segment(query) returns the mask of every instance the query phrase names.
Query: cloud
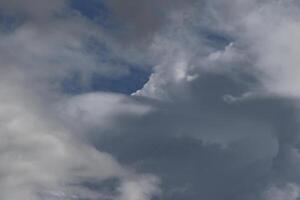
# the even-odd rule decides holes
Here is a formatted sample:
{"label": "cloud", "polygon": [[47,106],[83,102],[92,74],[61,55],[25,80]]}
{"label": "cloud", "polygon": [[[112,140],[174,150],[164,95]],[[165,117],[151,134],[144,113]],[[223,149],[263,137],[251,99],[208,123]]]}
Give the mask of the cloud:
{"label": "cloud", "polygon": [[[27,84],[21,85],[11,85],[19,79],[18,75],[23,78],[21,69],[20,74],[12,74],[8,73],[4,74],[9,77],[9,82],[5,79],[1,79],[1,93],[0,97],[1,101],[0,115],[1,121],[1,151],[0,156],[1,162],[0,169],[1,179],[0,183],[1,187],[1,199],[42,199],[44,194],[59,194],[68,198],[87,198],[94,199],[99,198],[101,191],[84,190],[85,186],[80,186],[83,182],[87,182],[95,180],[100,182],[110,178],[119,178],[121,182],[126,181],[133,176],[138,177],[139,181],[144,181],[146,186],[142,188],[137,188],[135,191],[143,193],[145,189],[148,196],[157,187],[156,182],[151,181],[154,177],[148,180],[142,178],[137,174],[128,170],[116,161],[111,155],[97,150],[80,139],[68,124],[58,120],[60,117],[56,107],[56,101],[45,101],[45,97],[39,97],[40,93],[35,91],[34,88],[27,88]],[[110,97],[112,101],[116,97],[112,96],[103,96],[101,106]],[[121,191],[126,193],[126,183],[121,183],[125,189]],[[119,106],[116,100],[113,105],[106,106]],[[100,95],[97,100],[102,100]],[[85,131],[88,129],[79,129]],[[148,185],[151,189],[148,191]],[[100,121],[105,120],[99,118]]]}
{"label": "cloud", "polygon": [[285,188],[280,188],[275,186],[271,187],[265,194],[265,198],[266,200],[270,199],[274,200],[281,199],[287,199],[291,200],[298,199],[299,195],[299,190],[298,186],[297,186],[293,184],[289,184],[284,187]]}
{"label": "cloud", "polygon": [[[294,1],[280,1],[270,0],[246,2],[241,0],[227,1],[214,0],[210,1],[197,0],[189,1],[123,1],[113,0],[104,2],[108,13],[109,26],[105,26],[73,9],[67,1],[15,1],[0,1],[1,14],[15,17],[21,21],[11,29],[0,33],[0,115],[1,123],[0,160],[0,187],[1,199],[8,200],[31,199],[115,199],[119,200],[184,199],[228,199],[232,200],[297,199],[299,195],[299,133],[298,48],[299,5]],[[77,77],[80,87],[88,86],[93,76],[117,79],[130,72],[131,67],[142,69],[149,66],[154,68],[148,82],[139,90],[130,95],[124,95],[100,91],[77,94],[65,93],[65,81]]]}
{"label": "cloud", "polygon": [[156,178],[152,176],[149,177],[142,177],[141,179],[137,180],[130,180],[124,183],[120,188],[120,195],[119,199],[126,200],[136,200],[143,199],[148,200],[152,199],[153,195],[160,195],[160,190],[155,186],[158,184],[158,180]]}
{"label": "cloud", "polygon": [[58,107],[58,111],[62,114],[64,120],[68,123],[75,127],[75,130],[79,130],[83,128],[83,130],[95,129],[99,128],[103,130],[114,127],[115,126],[114,122],[116,118],[122,118],[122,116],[142,116],[152,111],[151,105],[143,104],[135,100],[123,95],[110,93],[103,93],[99,92],[97,93],[90,93],[77,96],[70,98],[65,101],[61,102]]}
{"label": "cloud", "polygon": [[[95,24],[72,11],[64,1],[0,1],[1,13],[21,19],[21,23],[9,32],[3,31],[0,35],[1,39],[0,46],[1,55],[0,70],[1,75],[0,102],[1,134],[0,151],[0,183],[1,199],[6,200],[33,199],[97,199],[101,198],[114,199],[123,199],[123,195],[131,195],[131,185],[137,182],[143,183],[144,187],[136,187],[135,192],[138,198],[148,198],[159,190],[159,179],[153,175],[147,175],[140,174],[122,165],[110,154],[97,150],[84,139],[84,132],[89,130],[81,128],[75,131],[71,125],[61,119],[66,115],[57,106],[69,101],[68,107],[73,107],[72,100],[67,94],[63,94],[63,81],[77,71],[82,78],[82,84],[88,84],[90,74],[95,73],[107,75],[114,71],[119,75],[122,67],[112,69],[111,62],[106,62],[97,58],[98,54],[96,50],[90,51],[89,46],[90,41],[102,41],[105,36]],[[127,108],[121,102],[125,97],[114,95],[95,95],[102,105],[107,102],[107,114],[112,115],[114,108],[123,110],[126,114]],[[110,179],[117,179],[119,183],[113,186],[114,192],[107,194],[101,190],[96,190],[84,184],[88,183],[97,185]],[[132,105],[133,114],[143,113],[145,108]],[[93,102],[93,94],[90,99],[84,100],[82,104]],[[62,9],[67,12],[63,16],[59,13]],[[85,109],[92,109],[87,105],[80,105]],[[105,124],[105,117],[98,120]],[[95,119],[90,124],[97,123]],[[96,114],[97,118],[102,115]]]}
{"label": "cloud", "polygon": [[[105,146],[109,151],[118,156],[126,162],[139,167],[141,171],[153,171],[163,177],[166,182],[174,184],[171,188],[163,187],[166,195],[176,188],[181,188],[182,196],[175,195],[165,196],[166,198],[191,199],[205,198],[210,199],[260,199],[271,184],[278,184],[279,190],[285,191],[284,185],[295,184],[296,189],[299,183],[298,158],[299,139],[298,102],[297,70],[298,56],[297,39],[299,15],[297,11],[300,6],[294,1],[277,1],[267,0],[250,2],[240,1],[213,1],[202,3],[202,1],[169,14],[168,23],[161,26],[154,36],[150,48],[157,57],[157,64],[149,80],[142,89],[132,95],[136,96],[152,98],[163,102],[153,105],[158,106],[157,112],[147,114],[140,119],[134,118],[119,123],[128,129],[123,130],[124,137],[131,137],[136,139],[128,141],[128,145],[109,147],[100,142],[100,147]],[[166,164],[159,156],[172,147],[171,142],[174,137],[180,141],[182,136],[209,143],[203,147],[208,148],[210,142],[226,146],[219,151],[234,156],[233,150],[248,158],[248,162],[237,166],[230,159],[208,164],[207,169],[191,170],[191,178],[181,177],[175,166],[188,161],[179,156],[187,145],[175,144],[178,150],[166,155]],[[227,184],[221,184],[211,166],[220,166],[219,170],[223,170]],[[234,182],[236,176],[245,177],[245,185],[238,189]],[[201,158],[190,154],[205,152],[192,146],[191,151],[185,154],[186,157],[190,156],[196,160]],[[198,192],[202,187],[205,192],[211,190],[221,192],[226,185],[226,190],[220,196]],[[137,149],[145,146],[144,152],[137,154],[131,150],[135,144]],[[286,198],[297,198],[293,192],[282,192]],[[145,147],[146,141],[158,137],[151,145]],[[159,154],[154,154],[156,145],[163,148]],[[273,199],[281,196],[281,192],[274,192],[274,197],[266,197]],[[250,168],[254,170],[250,181],[247,172]],[[233,161],[242,161],[241,157],[234,157]],[[206,153],[203,157],[210,155],[217,158],[216,154]],[[228,170],[223,168],[227,163],[231,163]],[[207,32],[216,36],[207,38]],[[196,165],[194,161],[186,165],[191,166]],[[169,141],[161,145],[161,140]],[[215,35],[224,35],[221,39]],[[259,141],[264,141],[259,148]],[[192,180],[196,173],[197,180]],[[205,165],[206,161],[199,162]],[[212,181],[211,185],[205,184]],[[151,163],[153,167],[147,167]],[[185,180],[187,184],[181,184]],[[200,173],[206,171],[205,175]],[[253,146],[249,144],[253,141]]]}
{"label": "cloud", "polygon": [[136,40],[142,43],[146,41],[151,41],[153,36],[162,29],[164,28],[165,24],[167,24],[170,13],[176,12],[185,8],[193,4],[195,2],[192,0],[185,1],[181,0],[177,0],[173,1],[168,0],[160,1],[156,0],[151,2],[133,0],[126,2],[119,0],[113,0],[111,1],[107,1],[105,2],[108,8],[112,11],[113,15],[112,20],[120,26],[122,31],[117,35],[123,36],[121,38],[121,42],[126,42],[127,39],[132,43],[136,44]]}
{"label": "cloud", "polygon": [[64,8],[66,5],[67,1],[63,0],[55,0],[51,1],[43,0],[42,1],[36,0],[24,0],[26,1],[18,0],[1,0],[0,2],[1,12],[3,13],[15,15],[19,15],[24,17],[29,18],[32,20],[43,20],[51,18],[54,15],[61,12]]}

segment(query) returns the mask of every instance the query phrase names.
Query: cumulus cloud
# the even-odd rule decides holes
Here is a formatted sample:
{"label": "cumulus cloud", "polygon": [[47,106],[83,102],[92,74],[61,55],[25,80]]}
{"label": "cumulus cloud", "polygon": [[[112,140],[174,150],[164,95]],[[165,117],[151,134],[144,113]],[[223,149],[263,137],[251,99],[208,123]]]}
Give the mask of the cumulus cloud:
{"label": "cumulus cloud", "polygon": [[[71,9],[65,1],[0,1],[1,12],[4,16],[16,18],[21,22],[11,30],[1,32],[1,62],[0,66],[1,80],[0,99],[1,131],[0,174],[1,199],[6,200],[33,199],[108,199],[123,199],[123,195],[130,195],[132,190],[130,185],[142,182],[145,186],[136,188],[134,192],[139,195],[137,198],[149,198],[154,193],[158,191],[159,180],[153,175],[141,175],[122,165],[111,155],[96,149],[79,136],[70,124],[60,118],[68,116],[56,107],[63,104],[69,96],[63,93],[63,81],[77,71],[82,78],[82,84],[86,84],[90,73],[111,74],[110,70],[123,71],[109,66],[109,62],[97,68],[103,61],[97,59],[97,53],[88,49],[90,41],[101,41],[104,37],[100,28]],[[131,113],[131,109],[127,110],[119,101],[122,97],[111,95],[99,95],[100,104],[105,107],[108,115],[113,111],[112,107],[121,108],[123,113]],[[99,184],[110,179],[117,179],[119,183],[113,186],[114,192],[106,193],[100,189],[96,190],[86,184]],[[99,114],[94,117],[105,124],[104,113],[101,120]],[[81,135],[88,130],[82,128],[77,130]],[[139,112],[133,114],[143,113],[142,105]],[[89,100],[80,103],[89,104]],[[82,104],[83,108],[92,109]],[[132,105],[132,111],[136,107]],[[97,123],[93,119],[91,123]],[[62,10],[67,13],[63,14]]]}
{"label": "cumulus cloud", "polygon": [[[298,36],[299,30],[299,3],[293,0],[287,1],[268,0],[260,1],[225,0],[157,1],[104,1],[101,10],[107,14],[106,24],[93,19],[72,7],[72,1],[0,0],[0,11],[3,16],[18,22],[9,27],[0,16],[5,31],[0,31],[0,130],[1,134],[0,149],[0,198],[6,200],[33,199],[114,199],[118,200],[185,199],[207,199],[254,200],[298,199],[300,179],[299,140]],[[149,64],[153,72],[143,87],[130,95],[101,91],[70,93],[65,88],[66,80],[76,79],[75,87],[88,87],[95,75],[100,79],[104,77],[117,80],[133,68],[149,70]]]}
{"label": "cumulus cloud", "polygon": [[[132,95],[158,99],[164,101],[158,111],[140,119],[129,120],[128,130],[127,134],[137,138],[140,133],[144,131],[146,139],[151,134],[153,138],[162,136],[170,139],[174,137],[190,137],[209,142],[225,145],[225,149],[220,151],[239,151],[241,155],[248,156],[249,163],[238,166],[232,163],[228,171],[222,167],[218,170],[223,170],[228,182],[231,186],[220,196],[195,192],[202,187],[221,192],[217,186],[219,182],[219,178],[213,178],[214,170],[208,170],[209,178],[199,174],[198,179],[204,178],[203,184],[200,180],[194,181],[180,177],[176,179],[184,190],[197,193],[189,199],[205,198],[210,199],[252,199],[265,198],[263,194],[267,193],[267,199],[285,198],[296,199],[298,194],[295,189],[286,189],[285,185],[294,185],[297,189],[299,180],[298,175],[299,122],[298,103],[298,49],[297,37],[299,16],[298,12],[299,4],[295,1],[218,1],[199,1],[169,14],[168,23],[160,27],[159,33],[156,33],[150,47],[158,56],[159,63],[154,67],[154,72],[144,87]],[[154,149],[148,146],[140,157],[129,156],[110,148],[114,152],[127,162],[137,165],[143,170],[148,169],[147,164],[153,164],[154,171],[164,177],[167,172],[162,169],[154,170],[159,166],[165,166],[167,170],[174,169],[166,179],[172,182],[174,174],[178,174],[172,165],[167,165],[157,155],[153,157],[151,153]],[[238,192],[231,178],[238,174],[229,175],[231,170],[238,168],[242,171],[251,166],[257,176],[257,180],[245,181],[245,186]],[[131,149],[133,141],[128,141],[128,146],[124,145],[122,151]],[[274,192],[266,192],[272,184],[278,185]],[[139,143],[147,143],[142,137],[136,144],[136,148],[140,148]],[[258,146],[256,150],[247,145],[251,141]],[[225,166],[228,161],[223,161],[214,165]],[[215,183],[210,186],[202,186],[210,180]],[[200,173],[199,170],[194,170],[190,176]],[[171,144],[164,144],[166,149],[172,148]],[[177,156],[177,163],[185,159]],[[234,193],[229,192],[231,187],[236,189]],[[185,181],[193,186],[180,184]],[[161,145],[156,139],[153,144]],[[177,154],[182,152],[179,150],[172,153]],[[264,141],[260,148],[259,141]],[[194,149],[200,154],[203,150],[198,150]],[[183,194],[182,199],[189,195]],[[184,149],[178,144],[178,149]],[[169,154],[165,159],[171,159]],[[196,165],[194,160],[190,165]],[[243,174],[246,180],[248,174]],[[143,130],[146,125],[148,130]],[[261,154],[266,151],[270,153]]]}

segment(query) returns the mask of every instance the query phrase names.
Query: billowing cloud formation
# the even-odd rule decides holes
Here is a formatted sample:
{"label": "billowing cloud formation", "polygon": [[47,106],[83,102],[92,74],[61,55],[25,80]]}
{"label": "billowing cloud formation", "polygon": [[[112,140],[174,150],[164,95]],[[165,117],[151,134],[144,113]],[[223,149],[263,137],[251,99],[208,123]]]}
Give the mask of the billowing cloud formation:
{"label": "billowing cloud formation", "polygon": [[[159,199],[258,200],[299,199],[300,178],[299,129],[298,45],[299,22],[299,3],[295,1],[266,0],[262,1],[225,0],[151,1],[120,0],[96,1],[0,0],[0,135],[0,200],[79,199],[146,200]],[[119,94],[112,92],[119,87],[135,87],[121,85],[123,78],[134,72],[144,75],[152,72],[146,83],[138,90],[130,94]],[[106,80],[112,81],[105,87],[97,87],[97,83],[105,85]],[[126,81],[133,85],[138,83]]]}
{"label": "billowing cloud formation", "polygon": [[[137,174],[134,170],[122,165],[109,154],[95,149],[84,140],[87,129],[82,128],[74,130],[72,124],[62,119],[66,114],[60,110],[69,97],[63,93],[64,80],[76,73],[80,74],[80,82],[84,85],[92,73],[97,73],[104,76],[116,70],[116,74],[122,74],[124,70],[112,67],[108,67],[110,62],[106,62],[106,66],[96,67],[105,61],[98,59],[97,49],[90,49],[89,44],[94,41],[102,41],[101,29],[81,16],[62,1],[0,1],[3,30],[1,34],[0,50],[1,54],[1,85],[0,98],[1,106],[0,110],[1,120],[0,184],[2,200],[38,199],[127,199],[132,197],[136,199],[148,199],[153,195],[159,193],[159,179],[153,175],[147,174]],[[103,103],[108,102],[108,106],[119,108],[123,108],[121,112],[141,115],[150,109],[146,106],[137,107],[137,113],[131,111],[136,107],[132,104],[132,110],[118,105],[118,99],[127,99],[119,95],[98,94]],[[112,188],[110,192],[104,186],[96,189],[92,186],[109,180],[113,181]],[[107,115],[114,108],[107,108]],[[83,100],[82,104],[89,103]],[[131,100],[127,100],[129,105]],[[97,112],[101,112],[101,108]]]}
{"label": "billowing cloud formation", "polygon": [[[109,140],[116,148],[112,148],[103,142],[102,145],[115,154],[126,163],[131,163],[142,171],[150,171],[164,178],[163,187],[165,199],[297,199],[299,187],[299,153],[298,90],[298,42],[297,37],[299,21],[299,4],[295,1],[219,1],[196,1],[187,3],[184,8],[169,13],[165,24],[156,31],[152,39],[151,47],[158,61],[149,80],[142,89],[136,92],[135,96],[149,97],[165,102],[157,105],[159,109],[145,117],[131,119],[122,126],[128,129],[121,138],[128,142],[120,145],[115,138]],[[140,148],[144,149],[138,154],[134,153]]]}

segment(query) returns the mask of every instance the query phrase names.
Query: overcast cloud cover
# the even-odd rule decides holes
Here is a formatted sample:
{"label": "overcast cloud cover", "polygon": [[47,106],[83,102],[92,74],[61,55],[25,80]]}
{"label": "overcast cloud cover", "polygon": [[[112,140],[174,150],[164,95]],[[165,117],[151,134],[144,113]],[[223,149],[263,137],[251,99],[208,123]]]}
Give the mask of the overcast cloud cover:
{"label": "overcast cloud cover", "polygon": [[217,200],[300,200],[300,37],[300,3],[294,0],[0,0],[0,200]]}

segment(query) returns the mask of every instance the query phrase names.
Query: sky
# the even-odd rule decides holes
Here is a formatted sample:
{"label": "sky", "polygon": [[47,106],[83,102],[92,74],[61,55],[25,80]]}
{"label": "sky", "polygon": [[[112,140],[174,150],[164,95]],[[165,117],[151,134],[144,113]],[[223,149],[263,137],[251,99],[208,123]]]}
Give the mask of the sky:
{"label": "sky", "polygon": [[0,0],[0,200],[7,200],[300,200],[300,38],[300,3],[294,0],[92,0]]}

